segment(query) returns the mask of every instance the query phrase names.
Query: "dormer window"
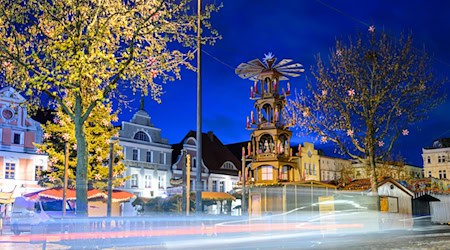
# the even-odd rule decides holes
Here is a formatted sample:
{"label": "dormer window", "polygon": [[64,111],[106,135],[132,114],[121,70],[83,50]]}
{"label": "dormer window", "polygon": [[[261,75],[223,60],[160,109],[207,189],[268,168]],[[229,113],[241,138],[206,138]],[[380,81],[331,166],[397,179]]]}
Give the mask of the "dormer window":
{"label": "dormer window", "polygon": [[228,161],[224,163],[223,164],[221,168],[222,169],[224,169],[237,170],[237,169],[233,163],[229,161]]}
{"label": "dormer window", "polygon": [[148,136],[145,132],[141,131],[137,132],[134,136],[135,141],[136,140],[148,142],[150,141]]}

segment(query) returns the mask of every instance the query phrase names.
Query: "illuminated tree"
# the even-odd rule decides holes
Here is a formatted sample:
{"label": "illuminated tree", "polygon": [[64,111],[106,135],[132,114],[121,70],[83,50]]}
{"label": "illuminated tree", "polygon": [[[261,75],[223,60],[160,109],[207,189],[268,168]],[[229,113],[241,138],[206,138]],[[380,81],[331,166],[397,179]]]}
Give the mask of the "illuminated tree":
{"label": "illuminated tree", "polygon": [[392,39],[384,33],[379,33],[371,26],[366,40],[361,34],[355,39],[350,38],[348,45],[341,41],[336,41],[336,48],[332,50],[327,64],[318,56],[316,68],[311,69],[314,79],[308,81],[308,91],[297,94],[295,100],[290,100],[286,113],[297,127],[305,132],[316,134],[322,143],[333,142],[341,152],[370,167],[372,193],[377,194],[376,162],[381,162],[391,151],[399,136],[408,136],[411,125],[416,122],[424,119],[430,110],[442,102],[443,98],[441,94],[443,83],[432,76],[430,59],[426,53],[413,47],[413,41],[411,35],[397,39]]}
{"label": "illuminated tree", "polygon": [[[49,168],[45,171],[41,171],[39,181],[39,185],[47,187],[63,187],[64,179],[65,143],[67,142],[69,147],[68,162],[68,188],[76,188],[76,178],[77,146],[73,121],[58,107],[53,121],[49,121],[43,126],[44,134],[44,140],[42,144],[36,144],[39,153],[46,153],[49,157]],[[109,166],[110,144],[110,138],[117,136],[119,128],[114,127],[111,122],[117,120],[117,113],[112,113],[111,105],[100,105],[96,106],[87,120],[86,131],[87,146],[89,155],[88,160],[87,178],[89,188],[94,188],[106,191],[108,183]],[[113,187],[122,186],[126,179],[122,177],[125,168],[122,162],[123,154],[120,147],[116,141],[112,141],[114,154],[113,165]],[[69,101],[66,105],[70,106],[72,105]]]}
{"label": "illuminated tree", "polygon": [[[140,91],[159,102],[162,91],[162,83],[180,78],[181,68],[194,69],[189,60],[193,58],[193,52],[189,49],[196,46],[196,17],[190,9],[190,0],[133,0],[129,1],[103,0],[54,1],[46,0],[0,0],[0,63],[5,80],[19,90],[23,90],[30,99],[30,108],[38,106],[42,100],[53,102],[60,106],[62,112],[70,117],[74,127],[77,147],[76,185],[77,193],[77,214],[82,216],[87,214],[88,147],[86,138],[87,120],[96,106],[114,99],[122,101],[126,98],[123,93],[128,89],[133,92]],[[208,21],[212,12],[218,9],[213,6],[207,6],[201,19],[204,27],[202,43],[213,42],[219,37]],[[63,98],[67,92],[73,97],[73,105],[69,107]]]}

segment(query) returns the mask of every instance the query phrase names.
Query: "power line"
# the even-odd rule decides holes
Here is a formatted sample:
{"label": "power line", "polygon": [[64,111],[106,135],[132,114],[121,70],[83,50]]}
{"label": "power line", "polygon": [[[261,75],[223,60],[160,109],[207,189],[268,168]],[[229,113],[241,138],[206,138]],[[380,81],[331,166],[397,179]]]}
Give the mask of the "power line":
{"label": "power line", "polygon": [[235,69],[235,67],[233,67],[227,63],[212,55],[203,49],[200,50],[210,57],[218,62],[231,69],[234,71]]}
{"label": "power line", "polygon": [[[335,7],[323,2],[324,1],[319,0],[315,0],[315,1],[324,6],[334,11],[351,19],[354,21],[367,27],[370,27],[370,24],[345,12],[340,10]],[[450,67],[450,64],[444,61],[439,58],[433,56],[432,59],[446,66]],[[414,47],[414,49],[419,51],[423,52],[423,50],[418,49]]]}
{"label": "power line", "polygon": [[359,19],[344,12],[334,7],[319,0],[317,0],[315,1],[326,7],[332,10],[349,18],[355,21],[368,27],[370,26],[369,24]]}

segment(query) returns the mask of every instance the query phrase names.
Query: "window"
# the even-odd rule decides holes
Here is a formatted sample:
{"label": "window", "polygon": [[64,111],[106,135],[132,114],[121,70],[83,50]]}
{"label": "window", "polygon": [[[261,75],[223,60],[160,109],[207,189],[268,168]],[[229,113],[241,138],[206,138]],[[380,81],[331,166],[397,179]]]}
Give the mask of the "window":
{"label": "window", "polygon": [[5,179],[15,179],[15,163],[6,163],[5,166]]}
{"label": "window", "polygon": [[136,133],[134,137],[135,140],[146,141],[144,142],[149,142],[149,138],[147,134],[145,132],[141,131],[140,131]]}
{"label": "window", "polygon": [[431,164],[431,157],[429,155],[427,158],[427,163],[430,164]]}
{"label": "window", "polygon": [[442,179],[442,172],[443,171],[439,170],[439,179]]}
{"label": "window", "polygon": [[438,156],[438,163],[441,163],[441,156]]}
{"label": "window", "polygon": [[144,184],[145,188],[151,188],[151,182],[152,180],[150,175],[145,175],[144,180]]}
{"label": "window", "polygon": [[313,175],[316,175],[316,166],[317,165],[313,164]]}
{"label": "window", "polygon": [[137,149],[133,149],[132,156],[132,160],[137,161],[138,159],[138,150]]}
{"label": "window", "polygon": [[283,166],[281,172],[282,170],[281,176],[281,180],[288,180],[288,166]]}
{"label": "window", "polygon": [[153,155],[151,151],[148,151],[146,154],[146,162],[151,162],[153,161],[152,157],[153,159],[152,155]]}
{"label": "window", "polygon": [[218,191],[222,192],[225,192],[225,182],[224,181],[220,181],[220,190]]}
{"label": "window", "polygon": [[131,187],[138,187],[138,175],[136,174],[132,174],[131,177]]}
{"label": "window", "polygon": [[13,138],[13,144],[22,144],[21,141],[21,134],[19,133],[14,133]]}
{"label": "window", "polygon": [[196,164],[197,160],[196,162],[196,157],[193,157],[191,161],[191,170],[194,168],[196,168]]}
{"label": "window", "polygon": [[262,172],[262,180],[273,180],[273,170],[272,166],[264,166],[261,168]]}
{"label": "window", "polygon": [[40,174],[43,169],[43,166],[39,165],[36,165],[35,168],[35,179],[37,182],[40,178],[39,174]]}
{"label": "window", "polygon": [[396,213],[400,212],[398,210],[398,198],[396,197],[384,197],[380,196],[380,211],[385,212]]}
{"label": "window", "polygon": [[229,169],[234,170],[236,169],[233,163],[232,163],[228,161],[224,163],[221,168],[224,169]]}
{"label": "window", "polygon": [[166,164],[166,154],[162,152],[160,154],[160,164]]}
{"label": "window", "polygon": [[164,189],[165,185],[164,181],[165,182],[164,176],[158,176],[158,188],[160,189]]}
{"label": "window", "polygon": [[428,171],[428,177],[432,177],[432,175],[431,171]]}
{"label": "window", "polygon": [[446,155],[442,156],[442,162],[445,163],[446,161],[446,157],[444,156]]}
{"label": "window", "polygon": [[446,174],[446,170],[443,170],[443,179],[447,179]]}
{"label": "window", "polygon": [[216,179],[215,181],[214,179],[212,182],[212,190],[213,192],[217,192],[218,188]]}

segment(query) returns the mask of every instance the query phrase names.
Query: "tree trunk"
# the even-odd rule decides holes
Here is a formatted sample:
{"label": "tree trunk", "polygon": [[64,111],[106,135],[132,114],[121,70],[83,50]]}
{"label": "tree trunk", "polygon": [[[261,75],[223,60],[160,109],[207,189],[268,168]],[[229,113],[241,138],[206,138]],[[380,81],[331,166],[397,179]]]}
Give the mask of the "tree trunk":
{"label": "tree trunk", "polygon": [[373,147],[369,147],[369,162],[371,173],[370,177],[371,179],[371,194],[376,197],[376,206],[378,212],[380,209],[380,201],[378,193],[378,183],[376,169],[376,163],[375,159],[374,148]]}
{"label": "tree trunk", "polygon": [[77,145],[77,154],[76,177],[76,212],[78,216],[86,217],[87,215],[88,202],[87,197],[87,165],[88,161],[87,156],[87,152],[86,137],[84,131],[84,123],[82,120],[82,101],[80,96],[77,96],[76,99],[74,116],[75,134]]}

